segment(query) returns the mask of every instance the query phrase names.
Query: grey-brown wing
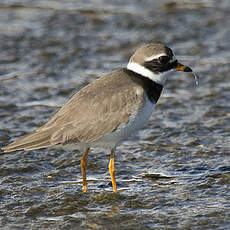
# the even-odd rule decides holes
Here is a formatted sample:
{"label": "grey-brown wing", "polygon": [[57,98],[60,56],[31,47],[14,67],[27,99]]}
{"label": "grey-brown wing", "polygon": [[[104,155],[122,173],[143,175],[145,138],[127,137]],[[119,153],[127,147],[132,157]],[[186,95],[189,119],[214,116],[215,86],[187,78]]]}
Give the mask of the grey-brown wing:
{"label": "grey-brown wing", "polygon": [[19,150],[27,150],[43,148],[62,143],[75,142],[91,142],[113,131],[120,125],[128,122],[130,115],[136,111],[142,106],[144,94],[143,88],[132,80],[129,76],[124,76],[125,72],[121,69],[99,79],[88,85],[77,93],[55,114],[53,118],[44,125],[36,130],[32,133],[18,139],[14,142],[3,148],[3,151],[7,152]]}
{"label": "grey-brown wing", "polygon": [[80,101],[73,102],[72,106],[68,106],[68,109],[66,108],[58,114],[57,113],[57,118],[54,123],[51,122],[50,126],[44,127],[53,130],[53,126],[58,127],[56,131],[52,133],[50,140],[52,144],[64,143],[79,142],[90,142],[94,141],[107,134],[111,132],[121,125],[127,123],[130,117],[133,113],[137,112],[142,105],[143,101],[144,92],[142,88],[137,86],[133,87],[132,86],[114,93],[110,92],[109,96],[105,93],[104,89],[99,95],[92,97],[85,97],[84,100]]}

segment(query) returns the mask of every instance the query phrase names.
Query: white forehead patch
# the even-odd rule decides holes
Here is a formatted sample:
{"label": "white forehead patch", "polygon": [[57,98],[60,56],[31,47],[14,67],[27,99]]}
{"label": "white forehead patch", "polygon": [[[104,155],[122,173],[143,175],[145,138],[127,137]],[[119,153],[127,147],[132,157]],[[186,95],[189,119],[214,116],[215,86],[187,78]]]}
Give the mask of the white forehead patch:
{"label": "white forehead patch", "polygon": [[147,60],[144,61],[151,61],[155,59],[157,59],[162,56],[168,56],[164,53],[161,53],[157,55],[153,55],[145,59]]}
{"label": "white forehead patch", "polygon": [[[162,56],[168,56],[164,53],[160,53],[162,54],[155,55],[149,56],[151,57],[146,58],[145,62],[151,61],[155,59],[157,59]],[[171,63],[175,61],[176,59],[174,54],[172,58],[169,62]]]}

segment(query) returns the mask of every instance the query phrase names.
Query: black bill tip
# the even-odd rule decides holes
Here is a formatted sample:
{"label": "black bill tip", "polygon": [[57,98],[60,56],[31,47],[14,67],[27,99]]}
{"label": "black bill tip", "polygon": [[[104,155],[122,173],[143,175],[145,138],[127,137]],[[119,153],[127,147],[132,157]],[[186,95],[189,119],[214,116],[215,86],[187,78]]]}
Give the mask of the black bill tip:
{"label": "black bill tip", "polygon": [[176,70],[178,71],[189,72],[193,72],[191,68],[180,63],[177,63]]}
{"label": "black bill tip", "polygon": [[198,84],[198,77],[197,76],[190,67],[184,65],[180,63],[177,63],[176,70],[179,71],[188,72],[192,72],[194,76],[196,85],[198,86],[199,82]]}
{"label": "black bill tip", "polygon": [[191,68],[187,66],[186,66],[184,70],[182,71],[187,72],[193,72]]}

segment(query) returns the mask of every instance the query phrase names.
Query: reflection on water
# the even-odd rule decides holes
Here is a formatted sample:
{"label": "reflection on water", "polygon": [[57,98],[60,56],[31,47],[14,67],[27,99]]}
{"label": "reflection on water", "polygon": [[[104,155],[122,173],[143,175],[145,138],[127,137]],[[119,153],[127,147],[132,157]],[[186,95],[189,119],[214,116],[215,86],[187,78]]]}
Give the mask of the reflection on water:
{"label": "reflection on water", "polygon": [[80,159],[81,153],[47,150],[14,153],[0,156],[0,221],[0,226],[4,229],[141,229],[228,229],[230,225],[229,191],[230,187],[229,128],[230,121],[229,64],[229,0],[213,1],[167,1],[109,1],[41,1],[21,1],[12,0],[0,2],[0,146],[4,146],[14,139],[33,130],[48,120],[67,99],[78,90],[101,75],[126,64],[129,57],[139,45],[149,42],[163,42],[171,47],[180,61],[190,66],[199,77],[199,86],[194,88],[189,74],[181,73],[172,74],[159,101],[158,105],[146,128],[141,131],[118,147],[116,158],[117,177],[119,193],[113,194],[107,168],[109,155],[94,149],[89,155],[88,166],[89,192],[84,195],[81,190]]}

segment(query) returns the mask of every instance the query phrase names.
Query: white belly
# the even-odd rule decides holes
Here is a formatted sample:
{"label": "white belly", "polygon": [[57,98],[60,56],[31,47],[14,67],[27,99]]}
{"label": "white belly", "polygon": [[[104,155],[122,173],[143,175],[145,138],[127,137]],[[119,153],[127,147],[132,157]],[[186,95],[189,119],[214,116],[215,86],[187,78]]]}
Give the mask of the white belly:
{"label": "white belly", "polygon": [[91,147],[101,147],[107,149],[109,149],[114,148],[117,143],[124,139],[125,139],[130,136],[136,131],[145,125],[150,117],[154,109],[155,106],[156,105],[146,98],[146,103],[138,113],[132,115],[132,116],[128,123],[125,124],[120,126],[113,132],[105,136],[90,144]]}

